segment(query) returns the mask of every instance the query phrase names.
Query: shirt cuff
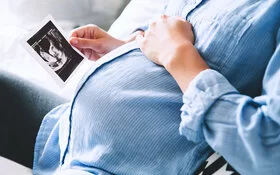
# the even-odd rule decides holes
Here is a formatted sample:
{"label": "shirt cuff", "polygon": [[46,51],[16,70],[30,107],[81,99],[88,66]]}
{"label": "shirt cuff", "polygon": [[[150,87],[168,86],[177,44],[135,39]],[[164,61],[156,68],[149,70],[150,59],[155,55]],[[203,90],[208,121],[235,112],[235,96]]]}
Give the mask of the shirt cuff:
{"label": "shirt cuff", "polygon": [[216,101],[221,97],[227,94],[237,93],[237,91],[228,81],[225,77],[216,71],[214,70],[208,69],[203,71],[196,76],[189,85],[188,89],[186,91],[183,96],[183,102],[184,104],[181,109],[181,121],[179,130],[180,134],[185,136],[189,140],[195,142],[199,142],[204,140],[203,129],[203,124],[207,113]]}

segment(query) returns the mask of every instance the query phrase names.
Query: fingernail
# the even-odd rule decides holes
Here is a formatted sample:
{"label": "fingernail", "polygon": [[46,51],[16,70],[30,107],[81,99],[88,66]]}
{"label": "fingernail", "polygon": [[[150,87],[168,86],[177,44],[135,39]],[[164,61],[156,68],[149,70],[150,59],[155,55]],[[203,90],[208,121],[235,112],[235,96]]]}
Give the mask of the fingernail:
{"label": "fingernail", "polygon": [[77,39],[73,39],[72,38],[71,43],[74,45],[78,44],[78,40]]}

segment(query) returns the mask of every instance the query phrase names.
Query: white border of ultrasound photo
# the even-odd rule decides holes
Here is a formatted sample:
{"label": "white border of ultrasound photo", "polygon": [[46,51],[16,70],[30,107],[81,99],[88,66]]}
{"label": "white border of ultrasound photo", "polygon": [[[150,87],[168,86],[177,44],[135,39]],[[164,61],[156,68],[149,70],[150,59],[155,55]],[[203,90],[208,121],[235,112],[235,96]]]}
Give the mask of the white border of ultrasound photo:
{"label": "white border of ultrasound photo", "polygon": [[[45,71],[47,71],[60,88],[63,88],[69,81],[74,74],[84,62],[86,57],[77,49],[71,46],[67,40],[62,30],[57,24],[53,18],[49,15],[44,19],[40,25],[39,25],[25,36],[21,39],[21,44],[28,52],[32,57],[34,57],[37,62],[43,67]],[[44,61],[43,57],[39,55],[39,54],[28,42],[29,40],[37,34],[38,35],[39,31],[42,31],[42,28],[46,26],[49,22],[51,22],[57,30],[60,36],[61,35],[67,42],[62,43],[65,45],[69,45],[71,50],[70,52],[75,52],[75,55],[79,57],[80,58],[75,58],[76,63],[71,65],[72,61],[68,61],[74,58],[68,59],[65,55],[67,62],[67,63],[62,71],[61,70],[62,74],[59,75],[46,61],[47,60]],[[62,79],[61,75],[63,75],[63,73],[67,73],[63,76],[64,80]],[[68,67],[72,67],[71,71],[66,71],[71,68]],[[72,69],[73,65],[76,65],[76,67]],[[63,70],[67,70],[63,72],[62,73]],[[42,38],[44,37],[43,35]]]}

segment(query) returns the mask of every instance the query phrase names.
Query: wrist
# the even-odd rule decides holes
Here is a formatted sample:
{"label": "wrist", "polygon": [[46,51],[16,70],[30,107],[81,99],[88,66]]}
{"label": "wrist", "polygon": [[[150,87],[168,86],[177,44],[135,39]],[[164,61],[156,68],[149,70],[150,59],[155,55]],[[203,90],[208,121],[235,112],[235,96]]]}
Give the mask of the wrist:
{"label": "wrist", "polygon": [[188,42],[187,42],[177,46],[172,53],[168,56],[169,58],[164,60],[169,60],[162,64],[163,65],[176,81],[180,87],[183,92],[186,90],[190,82],[201,72],[209,68],[200,55],[192,43]]}
{"label": "wrist", "polygon": [[173,72],[175,70],[183,64],[186,64],[186,59],[183,59],[183,57],[188,57],[188,55],[191,55],[190,50],[192,53],[193,48],[193,44],[189,42],[185,42],[175,46],[174,47],[169,49],[170,50],[166,50],[167,54],[162,54],[161,57],[163,57],[158,59],[163,60],[162,63],[162,64],[169,72]]}

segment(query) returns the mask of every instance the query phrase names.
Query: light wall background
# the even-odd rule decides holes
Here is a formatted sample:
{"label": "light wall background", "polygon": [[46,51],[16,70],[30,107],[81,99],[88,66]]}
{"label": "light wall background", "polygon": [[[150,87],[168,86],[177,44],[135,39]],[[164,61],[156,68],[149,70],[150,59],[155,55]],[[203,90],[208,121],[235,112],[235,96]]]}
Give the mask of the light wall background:
{"label": "light wall background", "polygon": [[[0,68],[18,75],[55,92],[59,92],[61,91],[47,74],[35,60],[24,50],[20,44],[21,39],[25,35],[42,21],[49,14],[53,16],[56,21],[64,31],[66,36],[68,35],[71,30],[75,27],[91,23],[96,24],[106,30],[108,30],[111,25],[117,17],[118,17],[129,0],[1,0],[0,5]],[[69,89],[76,85],[69,84]],[[63,89],[64,92],[68,90]]]}
{"label": "light wall background", "polygon": [[119,15],[123,8],[128,2],[128,0],[2,0],[0,8],[0,14],[1,21],[5,21],[5,23],[15,23],[20,24],[24,26],[28,25],[33,24],[42,20],[46,15],[51,14],[56,20],[60,20],[71,21],[77,25],[81,25],[89,23],[94,23],[106,29],[108,29],[110,25],[116,18]]}

